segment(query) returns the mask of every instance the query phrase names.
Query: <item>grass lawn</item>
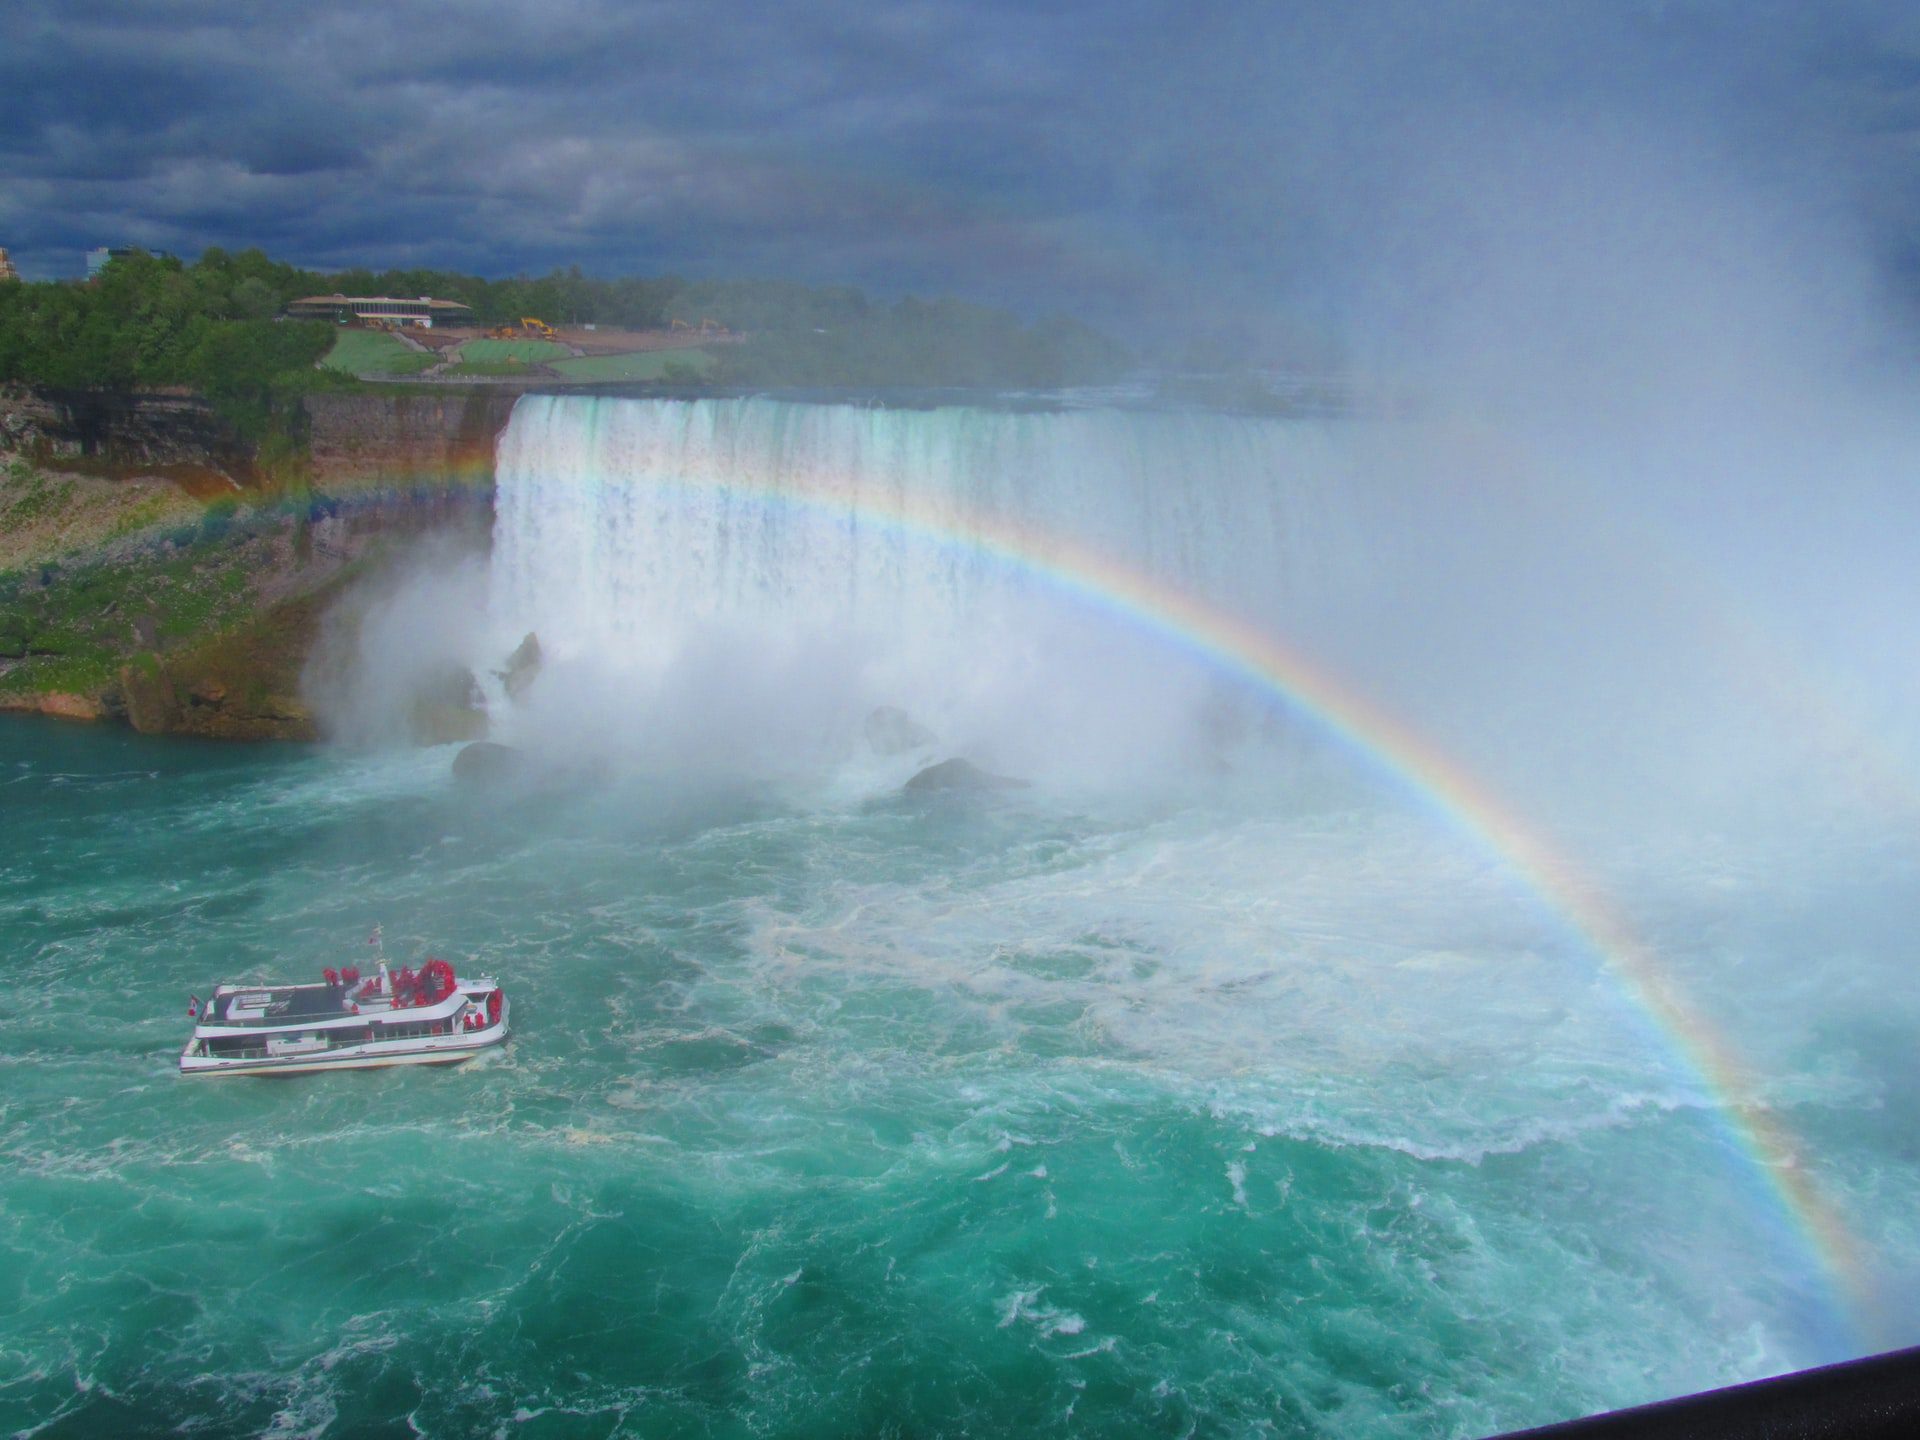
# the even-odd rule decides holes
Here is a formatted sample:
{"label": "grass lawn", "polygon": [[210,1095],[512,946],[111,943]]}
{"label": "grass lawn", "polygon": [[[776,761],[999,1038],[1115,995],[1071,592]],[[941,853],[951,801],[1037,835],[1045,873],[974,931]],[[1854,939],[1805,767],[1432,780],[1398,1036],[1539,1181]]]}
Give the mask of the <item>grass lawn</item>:
{"label": "grass lawn", "polygon": [[667,365],[685,366],[704,378],[713,368],[716,360],[708,351],[693,349],[670,349],[607,355],[574,357],[553,362],[549,368],[568,378],[582,380],[663,380]]}
{"label": "grass lawn", "polygon": [[342,327],[337,330],[333,346],[322,362],[326,367],[356,374],[384,374],[397,375],[418,373],[437,363],[437,356],[413,351],[392,334],[375,330]]}
{"label": "grass lawn", "polygon": [[567,346],[544,340],[498,340],[482,338],[468,341],[460,347],[458,358],[462,364],[483,365],[506,361],[534,363],[571,356]]}

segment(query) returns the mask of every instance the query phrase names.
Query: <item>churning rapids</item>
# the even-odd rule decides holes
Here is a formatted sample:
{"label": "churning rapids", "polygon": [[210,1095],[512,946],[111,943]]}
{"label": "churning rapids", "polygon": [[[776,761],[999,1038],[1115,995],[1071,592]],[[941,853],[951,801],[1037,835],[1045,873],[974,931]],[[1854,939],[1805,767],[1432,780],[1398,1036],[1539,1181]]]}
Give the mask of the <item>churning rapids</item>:
{"label": "churning rapids", "polygon": [[[0,1430],[58,1434],[961,1434],[1474,1436],[1920,1340],[1913,801],[1883,707],[1871,744],[1756,699],[1722,624],[1738,573],[1690,586],[1677,508],[1651,546],[1576,473],[1484,432],[1213,416],[527,398],[502,439],[491,558],[436,567],[367,615],[340,723],[375,742],[411,667],[452,655],[487,677],[495,736],[527,751],[532,778],[499,788],[454,785],[448,748],[215,749],[23,721],[0,728],[0,930],[7,938],[0,1049]],[[504,1054],[445,1074],[381,1072],[275,1084],[178,1080],[185,997],[213,980],[349,961],[376,919],[392,952],[481,956],[513,990],[518,1033]],[[959,754],[1032,785],[990,795],[902,796],[917,768]],[[530,629],[547,657],[536,682],[511,698],[489,669]],[[865,722],[882,705],[909,716],[872,742]]]}

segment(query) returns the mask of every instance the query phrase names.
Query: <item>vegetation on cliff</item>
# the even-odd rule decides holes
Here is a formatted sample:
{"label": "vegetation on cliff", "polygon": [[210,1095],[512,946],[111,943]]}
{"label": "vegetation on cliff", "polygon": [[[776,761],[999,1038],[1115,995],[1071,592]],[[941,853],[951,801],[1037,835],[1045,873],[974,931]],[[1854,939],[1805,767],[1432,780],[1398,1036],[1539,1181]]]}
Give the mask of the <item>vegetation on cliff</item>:
{"label": "vegetation on cliff", "polygon": [[122,714],[140,728],[209,734],[303,736],[313,729],[296,695],[304,643],[287,632],[346,569],[339,556],[315,558],[307,509],[288,504],[244,505],[235,497],[205,504],[162,479],[123,481],[45,473],[15,456],[0,477],[0,708],[33,708],[82,718]]}
{"label": "vegetation on cliff", "polygon": [[10,572],[86,550],[196,522],[206,507],[167,479],[148,477],[116,481],[81,474],[44,471],[16,455],[0,466],[0,580]]}
{"label": "vegetation on cliff", "polygon": [[328,325],[274,320],[300,273],[253,252],[235,258],[213,249],[192,265],[136,252],[111,262],[96,281],[83,285],[49,283],[0,286],[0,381],[63,389],[124,390],[177,387],[203,394],[241,435],[256,445],[297,442],[297,397],[310,387],[341,382],[313,369],[333,339]]}
{"label": "vegetation on cliff", "polygon": [[243,493],[198,500],[164,477],[117,479],[44,470],[15,455],[0,462],[0,710],[33,710],[75,718],[124,720],[140,730],[231,738],[313,738],[318,728],[301,690],[303,672],[327,614],[347,588],[404,550],[406,540],[452,517],[472,524],[472,506],[443,513],[419,506],[417,496],[362,492],[351,505],[334,498]]}

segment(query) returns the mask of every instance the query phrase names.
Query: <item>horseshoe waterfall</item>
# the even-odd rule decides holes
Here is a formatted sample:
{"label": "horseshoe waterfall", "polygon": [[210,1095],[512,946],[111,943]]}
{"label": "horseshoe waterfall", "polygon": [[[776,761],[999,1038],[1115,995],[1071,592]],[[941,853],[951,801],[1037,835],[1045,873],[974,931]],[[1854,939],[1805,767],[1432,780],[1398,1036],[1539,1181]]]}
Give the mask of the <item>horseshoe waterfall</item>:
{"label": "horseshoe waterfall", "polygon": [[[351,743],[239,750],[21,720],[0,735],[0,928],[15,959],[0,1020],[0,1429],[49,1433],[502,1436],[924,1434],[1476,1436],[1814,1364],[1914,1338],[1920,1265],[1913,833],[1898,696],[1875,711],[1790,676],[1826,522],[1763,538],[1673,481],[1546,435],[1428,417],[1320,419],[1147,410],[526,396],[500,439],[492,543],[481,556],[426,550],[353,620],[341,694],[370,717]],[[211,982],[358,960],[376,923],[389,954],[484,966],[513,994],[514,1038],[491,1061],[274,1083],[178,1077],[185,1000]],[[460,745],[406,743],[377,722],[444,666],[480,692],[499,773],[456,776]]]}

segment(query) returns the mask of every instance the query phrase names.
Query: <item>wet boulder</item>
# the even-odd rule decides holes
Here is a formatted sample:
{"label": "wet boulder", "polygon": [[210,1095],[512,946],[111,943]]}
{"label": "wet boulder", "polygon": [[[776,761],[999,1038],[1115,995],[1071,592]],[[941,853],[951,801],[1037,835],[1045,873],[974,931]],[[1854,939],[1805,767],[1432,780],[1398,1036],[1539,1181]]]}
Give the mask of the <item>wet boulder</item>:
{"label": "wet boulder", "polygon": [[450,662],[428,667],[415,682],[408,720],[415,743],[427,745],[473,740],[485,734],[488,722],[484,694],[470,668]]}
{"label": "wet boulder", "polygon": [[905,711],[893,706],[879,706],[868,715],[865,722],[865,736],[874,753],[881,756],[893,756],[930,745],[936,738],[933,733],[913,720]]}
{"label": "wet boulder", "polygon": [[455,779],[469,784],[500,784],[525,777],[529,767],[528,757],[521,751],[506,745],[488,741],[479,741],[465,745],[456,755],[451,769]]}
{"label": "wet boulder", "polygon": [[507,659],[503,669],[495,672],[510,699],[518,701],[539,676],[543,661],[543,653],[536,633],[530,631]]}
{"label": "wet boulder", "polygon": [[1029,788],[1029,781],[987,772],[963,758],[955,757],[922,769],[906,782],[902,789],[905,794],[948,793],[970,793]]}

